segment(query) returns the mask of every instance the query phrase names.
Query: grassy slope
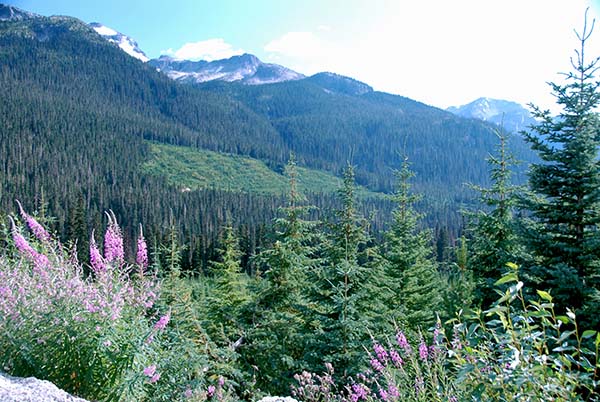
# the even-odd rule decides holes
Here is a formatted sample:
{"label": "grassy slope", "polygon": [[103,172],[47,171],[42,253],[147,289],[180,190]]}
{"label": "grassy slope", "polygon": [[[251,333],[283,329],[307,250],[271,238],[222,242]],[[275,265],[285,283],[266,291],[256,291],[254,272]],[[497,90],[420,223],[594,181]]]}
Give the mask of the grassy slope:
{"label": "grassy slope", "polygon": [[[288,190],[288,181],[285,176],[272,170],[262,161],[247,157],[193,148],[152,143],[148,143],[151,151],[152,158],[142,165],[142,172],[152,175],[165,177],[169,183],[183,189],[188,188],[192,190],[203,188],[213,188],[225,190],[263,194],[278,195],[285,194]],[[300,190],[304,192],[321,193],[333,193],[343,186],[341,179],[328,173],[316,170],[298,167]],[[362,187],[356,192],[362,197],[383,197],[383,194],[370,191]]]}

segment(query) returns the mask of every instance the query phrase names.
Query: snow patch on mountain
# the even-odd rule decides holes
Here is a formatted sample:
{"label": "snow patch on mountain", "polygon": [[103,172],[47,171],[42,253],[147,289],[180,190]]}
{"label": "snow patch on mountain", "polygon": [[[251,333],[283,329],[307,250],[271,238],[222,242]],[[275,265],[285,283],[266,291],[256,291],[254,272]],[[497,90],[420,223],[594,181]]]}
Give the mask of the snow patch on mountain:
{"label": "snow patch on mountain", "polygon": [[23,10],[13,6],[8,5],[0,4],[0,21],[18,21],[26,19],[41,17],[39,15]]}
{"label": "snow patch on mountain", "polygon": [[149,61],[149,59],[145,54],[138,46],[137,42],[130,37],[104,25],[96,22],[94,22],[89,24],[98,34],[102,36],[110,42],[114,43],[131,56],[145,62]]}
{"label": "snow patch on mountain", "polygon": [[199,60],[201,61],[180,60],[164,55],[157,59],[153,59],[149,63],[172,79],[187,82],[200,83],[217,80],[231,82],[240,82],[250,85],[257,85],[303,79],[303,75],[287,68],[276,64],[264,63],[255,56],[250,54],[244,54],[226,59],[211,61]]}

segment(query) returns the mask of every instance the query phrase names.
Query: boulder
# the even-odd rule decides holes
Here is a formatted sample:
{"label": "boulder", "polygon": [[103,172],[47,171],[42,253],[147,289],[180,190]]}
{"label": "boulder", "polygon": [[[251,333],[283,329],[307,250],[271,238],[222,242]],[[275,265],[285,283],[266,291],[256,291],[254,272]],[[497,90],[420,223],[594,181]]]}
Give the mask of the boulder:
{"label": "boulder", "polygon": [[12,377],[4,373],[0,372],[0,401],[5,402],[87,402],[86,400],[73,396],[60,389],[50,382],[43,380],[39,380],[33,377],[25,378]]}

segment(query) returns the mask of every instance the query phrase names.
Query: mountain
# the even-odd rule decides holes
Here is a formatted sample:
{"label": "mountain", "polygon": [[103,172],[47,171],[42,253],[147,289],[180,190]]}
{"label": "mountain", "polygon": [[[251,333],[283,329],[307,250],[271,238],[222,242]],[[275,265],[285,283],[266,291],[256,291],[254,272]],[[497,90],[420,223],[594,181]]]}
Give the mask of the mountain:
{"label": "mountain", "polygon": [[478,119],[494,123],[499,126],[503,126],[507,131],[515,133],[526,129],[537,122],[533,118],[528,110],[518,103],[510,101],[483,97],[465,105],[456,107],[452,106],[446,109],[450,112],[463,117]]}
{"label": "mountain", "polygon": [[373,88],[366,84],[349,77],[344,76],[329,72],[325,72],[321,73],[318,73],[308,78],[308,81],[313,83],[321,87],[327,91],[354,96],[355,95],[359,96],[373,91]]}
{"label": "mountain", "polygon": [[[140,221],[148,238],[160,242],[170,226],[176,226],[187,249],[183,262],[192,265],[207,258],[223,224],[228,221],[237,226],[248,252],[259,245],[267,225],[285,201],[281,192],[281,173],[291,151],[316,184],[307,191],[310,201],[325,211],[336,203],[336,197],[325,191],[348,163],[354,164],[357,180],[367,191],[389,193],[394,189],[394,173],[407,155],[415,172],[414,188],[425,195],[419,209],[427,212],[427,225],[447,226],[457,231],[462,222],[459,207],[473,202],[473,196],[463,183],[485,184],[488,176],[487,158],[498,142],[490,123],[460,117],[405,97],[373,91],[369,86],[347,77],[327,73],[296,80],[260,85],[218,81],[188,84],[171,80],[150,64],[139,62],[99,35],[93,27],[71,17],[37,17],[0,22],[0,89],[0,161],[0,211],[14,211],[14,199],[20,199],[28,210],[40,210],[40,204],[55,220],[54,229],[60,236],[78,238],[83,251],[91,229],[100,230],[104,211],[112,209],[124,226],[127,244],[131,245]],[[380,198],[361,200],[364,212],[378,211],[373,226],[378,228],[389,219],[390,205]],[[218,174],[222,167],[243,167],[256,183],[243,188],[224,171]],[[519,160],[528,160],[527,148],[516,135],[510,143]]]}
{"label": "mountain", "polygon": [[110,42],[115,44],[128,54],[146,63],[149,59],[143,51],[139,47],[136,41],[130,37],[116,31],[97,22],[93,22],[88,24],[99,34]]}
{"label": "mountain", "polygon": [[148,62],[174,80],[185,82],[199,83],[216,80],[231,82],[240,82],[251,85],[256,85],[281,82],[302,79],[303,75],[287,68],[276,64],[264,63],[255,56],[250,54],[244,54],[226,59],[213,61],[199,61],[179,60],[164,55],[157,59],[153,59]]}
{"label": "mountain", "polygon": [[0,21],[14,21],[32,18],[39,17],[37,14],[31,13],[9,5],[0,4]]}

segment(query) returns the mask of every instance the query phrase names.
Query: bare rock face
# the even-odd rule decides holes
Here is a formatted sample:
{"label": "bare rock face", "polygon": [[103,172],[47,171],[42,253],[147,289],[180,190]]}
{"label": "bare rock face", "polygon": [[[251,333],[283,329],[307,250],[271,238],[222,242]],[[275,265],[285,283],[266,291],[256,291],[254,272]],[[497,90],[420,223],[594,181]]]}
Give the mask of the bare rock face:
{"label": "bare rock face", "polygon": [[49,381],[41,380],[32,377],[24,378],[12,377],[6,374],[0,372],[0,401],[5,402],[87,402],[86,400],[75,397],[58,388]]}

